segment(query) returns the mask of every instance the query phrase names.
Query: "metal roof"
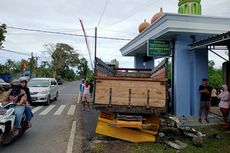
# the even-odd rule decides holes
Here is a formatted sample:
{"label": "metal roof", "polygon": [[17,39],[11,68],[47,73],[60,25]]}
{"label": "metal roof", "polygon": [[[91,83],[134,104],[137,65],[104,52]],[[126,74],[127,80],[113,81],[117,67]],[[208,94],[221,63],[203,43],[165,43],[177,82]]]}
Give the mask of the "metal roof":
{"label": "metal roof", "polygon": [[211,37],[207,39],[202,40],[197,42],[195,42],[191,44],[190,43],[191,49],[193,49],[200,48],[206,46],[230,46],[230,31],[226,32],[228,33],[225,33]]}

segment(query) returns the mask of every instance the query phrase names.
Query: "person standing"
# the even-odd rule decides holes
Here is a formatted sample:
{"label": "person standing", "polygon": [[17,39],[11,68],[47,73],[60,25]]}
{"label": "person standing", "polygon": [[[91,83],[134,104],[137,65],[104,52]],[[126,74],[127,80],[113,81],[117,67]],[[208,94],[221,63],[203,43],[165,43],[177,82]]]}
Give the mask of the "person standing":
{"label": "person standing", "polygon": [[208,79],[202,79],[202,85],[199,86],[200,98],[200,103],[199,118],[199,122],[202,123],[202,115],[204,115],[204,118],[207,123],[209,123],[208,116],[209,109],[210,107],[211,92],[211,88],[212,87],[208,86]]}
{"label": "person standing", "polygon": [[91,89],[89,82],[87,81],[83,89],[82,102],[84,112],[85,110],[85,103],[87,103],[88,107],[88,112],[90,109],[90,104],[91,100],[90,87]]}
{"label": "person standing", "polygon": [[91,79],[89,83],[90,87],[90,91],[91,97],[95,96],[93,95],[94,89],[94,81]]}
{"label": "person standing", "polygon": [[83,91],[85,84],[85,80],[83,78],[82,80],[79,87],[81,95],[82,96]]}
{"label": "person standing", "polygon": [[221,91],[219,95],[217,96],[220,100],[219,106],[220,108],[220,110],[222,113],[225,124],[224,128],[229,128],[228,118],[229,114],[229,108],[230,98],[230,94],[229,94],[227,85],[222,85]]}

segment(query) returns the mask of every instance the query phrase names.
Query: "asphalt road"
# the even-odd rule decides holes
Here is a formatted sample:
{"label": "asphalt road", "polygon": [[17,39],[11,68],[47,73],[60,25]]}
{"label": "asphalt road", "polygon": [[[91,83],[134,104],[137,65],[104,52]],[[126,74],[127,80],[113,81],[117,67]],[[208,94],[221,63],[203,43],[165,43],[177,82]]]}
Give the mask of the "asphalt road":
{"label": "asphalt road", "polygon": [[[33,127],[30,129],[22,136],[9,145],[5,146],[0,146],[0,153],[76,153],[85,152],[81,149],[86,145],[82,145],[82,141],[91,139],[94,135],[94,133],[96,122],[95,118],[96,111],[86,112],[82,112],[80,106],[78,102],[79,88],[79,82],[72,82],[59,87],[59,95],[58,100],[51,103],[50,106],[37,105],[33,107],[34,115],[32,122]],[[90,121],[94,118],[93,122]]]}

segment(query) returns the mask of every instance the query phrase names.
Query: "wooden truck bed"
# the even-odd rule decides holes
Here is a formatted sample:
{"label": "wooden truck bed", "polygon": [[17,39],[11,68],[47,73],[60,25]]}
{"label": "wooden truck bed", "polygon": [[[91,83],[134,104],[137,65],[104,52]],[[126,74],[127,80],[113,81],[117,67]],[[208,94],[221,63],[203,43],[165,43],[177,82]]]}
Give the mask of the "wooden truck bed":
{"label": "wooden truck bed", "polygon": [[[145,114],[154,113],[164,110],[166,102],[166,85],[167,79],[163,78],[152,78],[152,71],[147,72],[144,70],[130,69],[126,69],[123,72],[122,69],[111,69],[105,65],[100,61],[97,66],[103,65],[107,70],[103,72],[102,69],[98,68],[97,74],[95,77],[95,108],[101,111],[117,112],[122,113],[122,112],[127,113],[127,112],[132,113],[141,113]],[[131,70],[133,72],[127,72]]]}

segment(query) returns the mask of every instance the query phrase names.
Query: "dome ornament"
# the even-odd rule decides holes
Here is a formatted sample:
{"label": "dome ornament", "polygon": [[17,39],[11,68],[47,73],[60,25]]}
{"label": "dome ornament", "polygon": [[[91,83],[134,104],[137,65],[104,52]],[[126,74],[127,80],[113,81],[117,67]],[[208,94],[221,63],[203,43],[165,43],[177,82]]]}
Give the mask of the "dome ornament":
{"label": "dome ornament", "polygon": [[138,29],[139,31],[140,34],[142,32],[150,26],[150,23],[146,22],[146,18],[143,23],[140,24]]}
{"label": "dome ornament", "polygon": [[157,20],[162,16],[164,15],[163,8],[161,6],[160,10],[161,11],[157,13],[152,17],[151,22],[151,24],[155,22]]}

